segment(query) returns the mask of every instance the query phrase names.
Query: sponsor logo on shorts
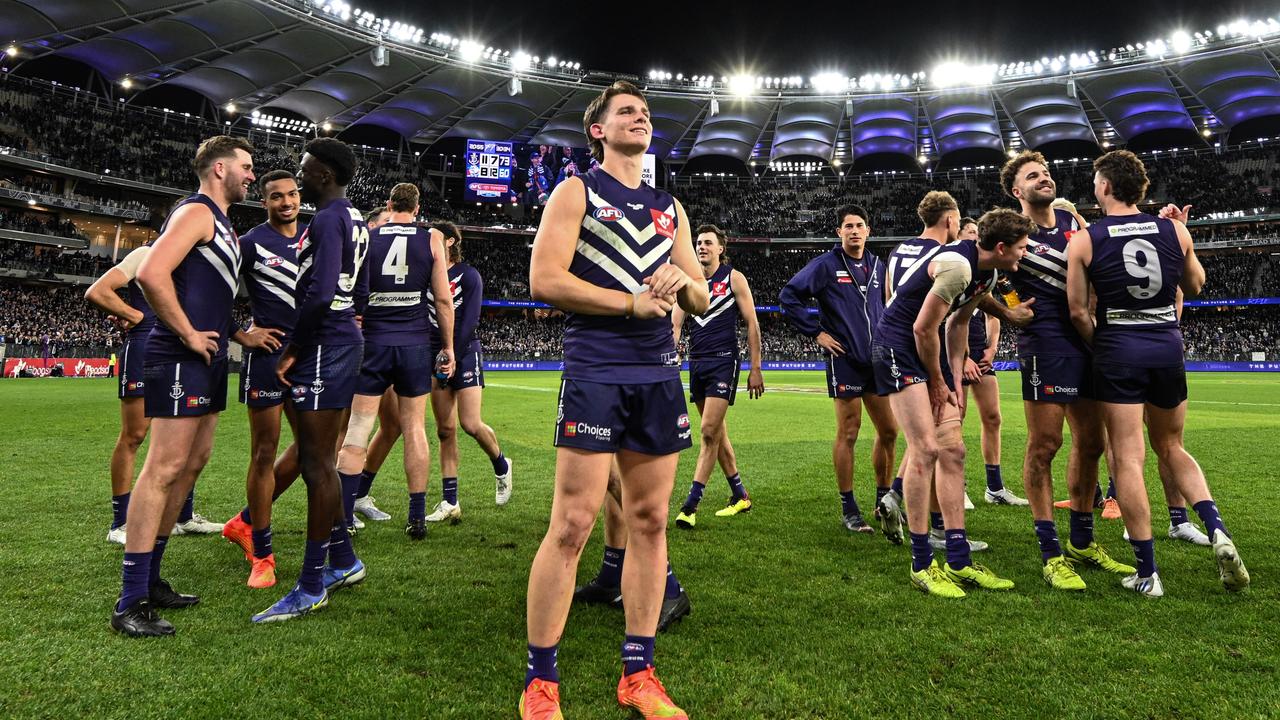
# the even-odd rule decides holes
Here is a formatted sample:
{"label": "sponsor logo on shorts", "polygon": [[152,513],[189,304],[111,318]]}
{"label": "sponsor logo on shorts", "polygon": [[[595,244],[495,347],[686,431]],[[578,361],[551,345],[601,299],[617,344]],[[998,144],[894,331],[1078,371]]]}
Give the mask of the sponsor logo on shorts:
{"label": "sponsor logo on shorts", "polygon": [[468,381],[472,379],[475,375],[475,373],[471,371],[467,371],[462,374],[462,378],[464,381]]}
{"label": "sponsor logo on shorts", "polygon": [[203,396],[186,396],[186,406],[189,408],[197,408],[203,406],[211,405],[211,398]]}
{"label": "sponsor logo on shorts", "polygon": [[255,400],[259,399],[270,400],[280,399],[283,395],[283,391],[272,391],[256,389],[251,389],[248,394],[249,398]]}
{"label": "sponsor logo on shorts", "polygon": [[927,378],[919,376],[907,375],[902,377],[903,383],[910,385],[922,383],[927,382]]}
{"label": "sponsor logo on shorts", "polygon": [[688,414],[681,414],[677,420],[677,426],[681,429],[686,429],[690,427],[690,422]]}
{"label": "sponsor logo on shorts", "polygon": [[292,387],[292,394],[296,402],[301,402],[305,397],[307,392],[307,388],[303,386],[297,385]]}
{"label": "sponsor logo on shorts", "polygon": [[171,388],[169,395],[172,399],[176,400],[180,399],[185,395],[185,391],[180,382],[176,381]]}
{"label": "sponsor logo on shorts", "polygon": [[1046,385],[1044,391],[1046,395],[1062,394],[1069,395],[1077,395],[1079,391],[1078,388],[1052,385]]}
{"label": "sponsor logo on shorts", "polygon": [[728,391],[729,387],[727,382],[717,382],[717,389],[723,392]]}
{"label": "sponsor logo on shorts", "polygon": [[128,391],[133,391],[139,389],[144,389],[144,383],[140,381],[131,381],[125,384]]}
{"label": "sponsor logo on shorts", "polygon": [[597,209],[593,214],[596,220],[604,222],[621,220],[625,215],[616,207],[608,206]]}
{"label": "sponsor logo on shorts", "polygon": [[612,428],[593,425],[588,424],[584,422],[572,421],[566,421],[564,424],[564,437],[575,437],[580,434],[592,436],[595,440],[610,440],[612,435]]}

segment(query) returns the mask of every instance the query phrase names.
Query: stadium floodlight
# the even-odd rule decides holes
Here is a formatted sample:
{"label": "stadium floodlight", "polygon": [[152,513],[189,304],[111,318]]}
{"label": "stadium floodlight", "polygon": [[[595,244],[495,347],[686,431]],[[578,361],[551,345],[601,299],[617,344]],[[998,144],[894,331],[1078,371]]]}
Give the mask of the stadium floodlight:
{"label": "stadium floodlight", "polygon": [[133,85],[132,78],[126,77],[121,80],[120,84],[123,88],[127,90],[131,89]]}
{"label": "stadium floodlight", "polygon": [[511,57],[511,67],[517,71],[523,71],[529,69],[532,57],[530,55],[522,51],[518,51]]}
{"label": "stadium floodlight", "polygon": [[968,69],[963,63],[957,62],[946,62],[940,64],[933,69],[933,81],[935,86],[942,88],[950,87],[964,84],[967,80]]}
{"label": "stadium floodlight", "polygon": [[332,130],[332,126],[330,122],[326,121],[322,124],[322,128],[325,132],[329,132]]}
{"label": "stadium floodlight", "polygon": [[550,56],[546,61],[546,65],[549,67],[555,67],[557,64],[557,60],[554,56]]}
{"label": "stadium floodlight", "polygon": [[751,95],[755,88],[754,78],[749,75],[738,74],[729,78],[728,83],[728,87],[731,93],[740,97],[745,97]]}
{"label": "stadium floodlight", "polygon": [[839,73],[833,72],[824,72],[811,77],[811,84],[818,93],[823,94],[833,94],[842,92],[846,90],[848,86],[848,78]]}
{"label": "stadium floodlight", "polygon": [[237,112],[237,108],[234,102],[228,102],[224,107],[225,112],[229,114],[233,114]]}
{"label": "stadium floodlight", "polygon": [[16,57],[19,51],[16,45],[11,45],[6,48],[5,53],[10,57]]}
{"label": "stadium floodlight", "polygon": [[477,42],[470,40],[466,40],[459,43],[459,55],[464,61],[473,63],[478,61],[482,56],[485,48]]}
{"label": "stadium floodlight", "polygon": [[1181,54],[1186,52],[1192,48],[1192,37],[1184,30],[1178,30],[1173,33],[1170,40],[1170,45],[1174,53]]}
{"label": "stadium floodlight", "polygon": [[918,160],[921,165],[928,163],[928,156],[922,153],[918,156]]}

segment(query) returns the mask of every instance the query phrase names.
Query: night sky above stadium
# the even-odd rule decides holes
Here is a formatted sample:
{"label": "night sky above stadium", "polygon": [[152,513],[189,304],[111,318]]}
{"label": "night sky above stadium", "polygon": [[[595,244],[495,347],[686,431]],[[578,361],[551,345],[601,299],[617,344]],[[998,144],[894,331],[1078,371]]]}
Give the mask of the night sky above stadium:
{"label": "night sky above stadium", "polygon": [[[1280,13],[1280,3],[1239,0],[1220,2],[1127,2],[1100,4],[993,0],[981,3],[844,2],[816,1],[764,3],[704,2],[485,2],[423,3],[417,0],[363,0],[352,4],[414,24],[427,31],[475,38],[485,44],[578,61],[586,68],[617,71],[643,76],[650,69],[697,74],[809,75],[823,69],[847,73],[928,71],[940,61],[951,59],[1000,63],[1111,47],[1168,35],[1176,29],[1201,30],[1244,16],[1254,18]],[[1079,14],[1078,8],[1107,9],[1107,13]]]}

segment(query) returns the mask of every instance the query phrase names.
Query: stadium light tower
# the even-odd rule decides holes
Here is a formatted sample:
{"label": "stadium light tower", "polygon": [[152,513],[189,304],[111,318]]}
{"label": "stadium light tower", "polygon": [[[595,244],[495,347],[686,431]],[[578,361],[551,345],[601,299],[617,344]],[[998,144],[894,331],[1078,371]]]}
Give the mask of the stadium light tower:
{"label": "stadium light tower", "polygon": [[740,74],[729,77],[728,84],[730,92],[736,96],[743,97],[751,95],[755,88],[756,83],[753,77],[748,75]]}

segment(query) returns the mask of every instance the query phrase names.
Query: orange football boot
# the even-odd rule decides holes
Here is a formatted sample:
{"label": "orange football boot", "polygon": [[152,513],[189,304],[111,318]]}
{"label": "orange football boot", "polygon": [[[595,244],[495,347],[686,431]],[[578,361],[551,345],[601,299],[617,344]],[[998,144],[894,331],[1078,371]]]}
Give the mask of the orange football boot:
{"label": "orange football boot", "polygon": [[688,715],[671,700],[662,684],[657,678],[653,667],[625,676],[619,682],[617,693],[619,704],[639,710],[644,720],[688,720]]}
{"label": "orange football boot", "polygon": [[563,720],[563,715],[560,709],[559,682],[551,682],[540,679],[534,679],[525,689],[519,704],[519,711],[521,720]]}

